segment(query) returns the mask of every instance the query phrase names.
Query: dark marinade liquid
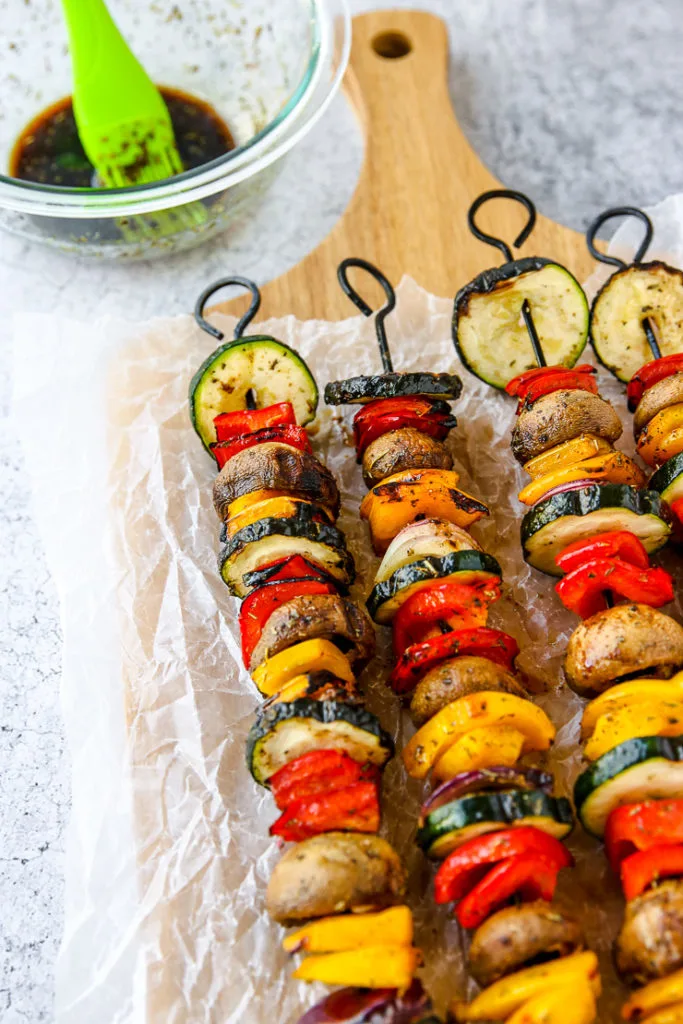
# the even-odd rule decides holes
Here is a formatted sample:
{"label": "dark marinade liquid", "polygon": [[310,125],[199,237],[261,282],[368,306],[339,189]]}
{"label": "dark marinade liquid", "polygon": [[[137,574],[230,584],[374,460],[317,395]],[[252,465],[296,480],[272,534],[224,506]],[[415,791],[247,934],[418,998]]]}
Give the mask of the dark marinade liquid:
{"label": "dark marinade liquid", "polygon": [[[39,184],[76,188],[96,188],[95,172],[82,147],[75,122],[71,97],[67,97],[50,106],[29,123],[15,144],[11,155],[9,171],[10,176]],[[160,87],[160,92],[169,110],[179,153],[185,170],[193,169],[227,153],[236,146],[229,129],[210,105],[179,90]]]}

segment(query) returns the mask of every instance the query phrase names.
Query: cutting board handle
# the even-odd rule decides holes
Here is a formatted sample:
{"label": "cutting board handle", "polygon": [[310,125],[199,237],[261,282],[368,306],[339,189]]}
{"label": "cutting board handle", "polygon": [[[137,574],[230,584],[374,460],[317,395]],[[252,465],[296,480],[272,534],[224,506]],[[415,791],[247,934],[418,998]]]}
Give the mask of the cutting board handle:
{"label": "cutting board handle", "polygon": [[[444,21],[426,12],[381,10],[354,17],[351,55],[343,87],[359,119],[365,142],[364,160],[356,190],[344,214],[324,241],[295,267],[263,288],[262,317],[294,314],[299,318],[341,319],[354,312],[336,283],[336,266],[346,256],[360,256],[377,264],[396,285],[406,273],[436,295],[449,296],[481,270],[500,261],[493,251],[470,235],[465,215],[473,199],[484,190],[502,187],[475,154],[455,119],[448,89],[448,36]],[[581,236],[540,216],[523,254],[546,254],[567,265],[580,279],[588,274],[592,262]],[[525,221],[525,211],[516,204],[502,201],[489,204],[480,214],[481,227],[507,239],[515,239]]]}

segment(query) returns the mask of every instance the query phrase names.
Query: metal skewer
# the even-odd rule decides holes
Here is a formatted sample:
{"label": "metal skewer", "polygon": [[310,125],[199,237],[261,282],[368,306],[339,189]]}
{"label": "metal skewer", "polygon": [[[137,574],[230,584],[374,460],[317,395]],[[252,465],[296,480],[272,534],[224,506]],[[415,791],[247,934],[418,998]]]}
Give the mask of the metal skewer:
{"label": "metal skewer", "polygon": [[[600,214],[592,223],[587,230],[586,237],[587,246],[592,256],[599,262],[616,267],[620,270],[625,270],[632,266],[636,266],[641,263],[652,241],[654,230],[652,222],[646,213],[638,208],[629,206],[611,208]],[[606,254],[595,247],[595,237],[599,229],[610,219],[622,216],[633,216],[639,219],[645,226],[645,234],[630,264],[618,257]],[[660,359],[662,354],[650,318],[646,316],[641,322],[648,345],[655,359]]]}
{"label": "metal skewer", "polygon": [[[236,323],[234,331],[234,340],[238,341],[243,337],[244,332],[259,310],[261,303],[261,295],[260,290],[254,281],[245,277],[236,275],[217,280],[205,288],[196,301],[193,313],[195,321],[201,329],[216,339],[220,341],[225,337],[224,333],[206,320],[204,316],[204,309],[209,298],[222,288],[229,286],[237,286],[245,288],[251,293],[252,299],[247,311]],[[257,408],[255,391],[250,387],[245,394],[246,407],[249,411]]]}
{"label": "metal skewer", "polygon": [[[374,311],[356,291],[349,282],[347,272],[350,267],[356,267],[364,270],[372,276],[382,287],[387,298],[386,304],[377,311],[375,320],[377,340],[383,366],[384,373],[393,373],[393,366],[389,349],[384,322],[389,313],[396,307],[396,296],[394,288],[382,272],[370,262],[360,258],[347,258],[339,264],[337,274],[340,285],[347,296],[366,317],[372,316]],[[439,619],[436,623],[442,634],[450,633],[453,629],[446,621]]]}
{"label": "metal skewer", "polygon": [[393,366],[385,329],[384,322],[389,313],[393,311],[396,305],[396,296],[393,286],[381,271],[367,260],[351,257],[343,260],[338,266],[337,275],[341,287],[345,294],[366,317],[371,317],[375,311],[370,307],[349,282],[347,272],[349,268],[353,267],[365,270],[382,286],[388,301],[375,313],[375,324],[377,340],[383,367],[385,373],[393,373]]}
{"label": "metal skewer", "polygon": [[[513,243],[514,248],[518,248],[527,240],[535,225],[537,216],[535,206],[529,197],[519,191],[504,189],[494,189],[483,193],[471,204],[467,216],[469,229],[477,239],[498,249],[502,254],[506,262],[512,262],[514,257],[512,251],[506,242],[481,230],[474,219],[480,207],[491,199],[500,198],[512,199],[524,206],[528,213],[527,223]],[[524,299],[521,311],[538,367],[543,367],[547,365],[538,333],[535,326],[529,300]]]}

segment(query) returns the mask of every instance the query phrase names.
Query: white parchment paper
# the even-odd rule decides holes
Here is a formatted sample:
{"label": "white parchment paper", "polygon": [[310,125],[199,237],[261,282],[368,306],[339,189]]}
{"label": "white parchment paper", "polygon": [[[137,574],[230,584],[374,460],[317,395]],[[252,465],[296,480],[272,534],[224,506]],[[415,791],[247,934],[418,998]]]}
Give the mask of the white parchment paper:
{"label": "white parchment paper", "polygon": [[[60,596],[65,639],[62,696],[73,767],[73,810],[68,842],[65,935],[58,966],[57,1024],[292,1024],[325,990],[291,982],[286,956],[278,949],[282,933],[261,911],[265,885],[280,852],[266,830],[276,815],[271,798],[253,783],[244,766],[244,743],[258,698],[240,660],[234,602],[216,572],[218,525],[211,503],[212,466],[189,425],[186,400],[189,376],[214,345],[186,316],[134,325],[111,319],[87,325],[34,314],[16,319],[16,407],[34,490],[34,509]],[[515,405],[462,369],[450,341],[451,301],[430,296],[407,278],[399,286],[397,312],[387,321],[396,369],[457,370],[465,384],[450,442],[464,488],[489,503],[493,515],[472,530],[504,568],[504,599],[493,608],[491,624],[515,635],[522,651],[519,665],[560,730],[551,760],[559,793],[568,794],[580,766],[577,741],[581,702],[560,682],[563,651],[576,620],[560,606],[550,580],[525,566],[519,548],[520,506],[515,497],[525,478],[508,451]],[[439,1007],[466,988],[462,939],[447,911],[433,906],[430,867],[412,842],[422,787],[405,776],[398,757],[385,772],[383,833],[397,846],[409,869],[409,893],[426,962],[422,974]],[[615,1023],[623,994],[611,968],[610,948],[624,905],[599,847],[577,828],[570,842],[578,863],[559,888],[581,915],[590,943],[601,955],[605,985],[600,1020]],[[372,324],[358,316],[334,325],[289,318],[258,325],[301,351],[322,387],[328,380],[379,369]],[[365,598],[377,564],[356,511],[366,491],[350,445],[349,416],[321,407],[313,438],[315,450],[336,474],[343,496],[341,524],[359,567],[353,596]],[[413,728],[384,684],[389,665],[388,632],[380,629],[379,655],[364,675],[369,705],[402,746]],[[660,255],[683,265],[683,197],[674,197],[654,211]],[[601,371],[600,390],[613,400],[625,424],[623,447],[633,452],[622,386]],[[616,251],[632,252],[640,229],[626,225],[614,241]],[[592,292],[608,272],[601,267],[588,284]],[[229,337],[234,320],[215,317]]]}

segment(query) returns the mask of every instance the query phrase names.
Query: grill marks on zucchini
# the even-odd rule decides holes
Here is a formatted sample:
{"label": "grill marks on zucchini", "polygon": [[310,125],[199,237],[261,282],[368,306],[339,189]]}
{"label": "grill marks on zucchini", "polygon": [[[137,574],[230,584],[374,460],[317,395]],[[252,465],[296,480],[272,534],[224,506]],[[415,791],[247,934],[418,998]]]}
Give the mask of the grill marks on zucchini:
{"label": "grill marks on zucchini", "polygon": [[409,596],[438,579],[445,580],[452,577],[463,583],[468,583],[488,578],[503,576],[499,563],[492,556],[477,550],[461,550],[442,557],[429,556],[399,567],[386,581],[377,583],[373,588],[367,601],[367,606],[371,616],[377,623],[388,624],[400,606]]}
{"label": "grill marks on zucchini", "polygon": [[221,413],[247,409],[247,393],[251,391],[259,408],[287,401],[292,402],[299,425],[305,425],[314,419],[318,403],[318,390],[311,372],[303,359],[289,346],[269,336],[255,336],[226,343],[213,352],[202,364],[192,379],[189,390],[190,414],[193,425],[207,450],[216,437],[214,418]]}
{"label": "grill marks on zucchini", "polygon": [[659,260],[627,267],[613,274],[593,300],[590,319],[590,334],[592,346],[600,362],[619,379],[626,382],[652,357],[642,322],[647,317],[656,333],[662,356],[680,352],[683,327],[683,272]]}
{"label": "grill marks on zucchini", "polygon": [[221,549],[218,560],[219,570],[224,581],[235,596],[244,597],[251,590],[249,574],[253,573],[261,566],[295,554],[300,554],[322,568],[330,577],[346,586],[353,580],[355,573],[353,557],[347,549],[344,534],[329,523],[315,520],[305,505],[296,516],[286,519],[267,518],[248,525],[234,535]]}
{"label": "grill marks on zucchini", "polygon": [[391,372],[375,375],[359,376],[328,383],[325,388],[324,398],[327,405],[361,404],[380,399],[414,396],[419,396],[455,400],[459,397],[462,389],[462,383],[458,375],[445,373],[413,372]]}
{"label": "grill marks on zucchini", "polygon": [[670,505],[675,501],[683,497],[683,453],[679,453],[666,461],[650,478],[649,487],[660,494],[661,498]]}
{"label": "grill marks on zucchini", "polygon": [[382,728],[377,718],[364,708],[335,701],[315,700],[305,698],[286,703],[274,703],[260,713],[250,731],[247,743],[247,766],[256,782],[265,786],[273,774],[290,761],[310,751],[320,749],[335,749],[346,753],[361,764],[372,763],[382,767],[394,752],[393,740]]}
{"label": "grill marks on zucchini", "polygon": [[559,839],[568,835],[573,826],[573,816],[570,803],[566,798],[555,798],[540,790],[512,790],[499,792],[484,792],[460,798],[438,808],[427,816],[423,825],[418,831],[416,840],[428,856],[440,859],[468,840],[485,833],[513,826],[528,825],[536,827]]}
{"label": "grill marks on zucchini", "polygon": [[514,261],[482,273],[458,292],[455,298],[452,327],[453,340],[459,357],[472,373],[500,390],[515,376],[537,365],[521,311],[524,300],[529,300],[534,320],[549,365],[574,366],[584,348],[588,337],[589,311],[586,297],[579,283],[567,269],[547,259],[534,257]]}
{"label": "grill marks on zucchini", "polygon": [[572,542],[609,531],[628,530],[641,540],[648,552],[656,551],[665,544],[671,532],[669,509],[656,491],[639,489],[632,486],[612,484],[596,485],[560,493],[538,503],[524,516],[521,526],[521,538],[525,560],[534,567],[548,574],[558,576],[562,574],[555,564],[555,557]]}
{"label": "grill marks on zucchini", "polygon": [[671,738],[654,736],[629,740],[610,750],[592,764],[577,778],[574,789],[574,800],[578,815],[587,832],[602,839],[609,814],[617,807],[650,799],[679,798],[683,789],[683,738]]}

